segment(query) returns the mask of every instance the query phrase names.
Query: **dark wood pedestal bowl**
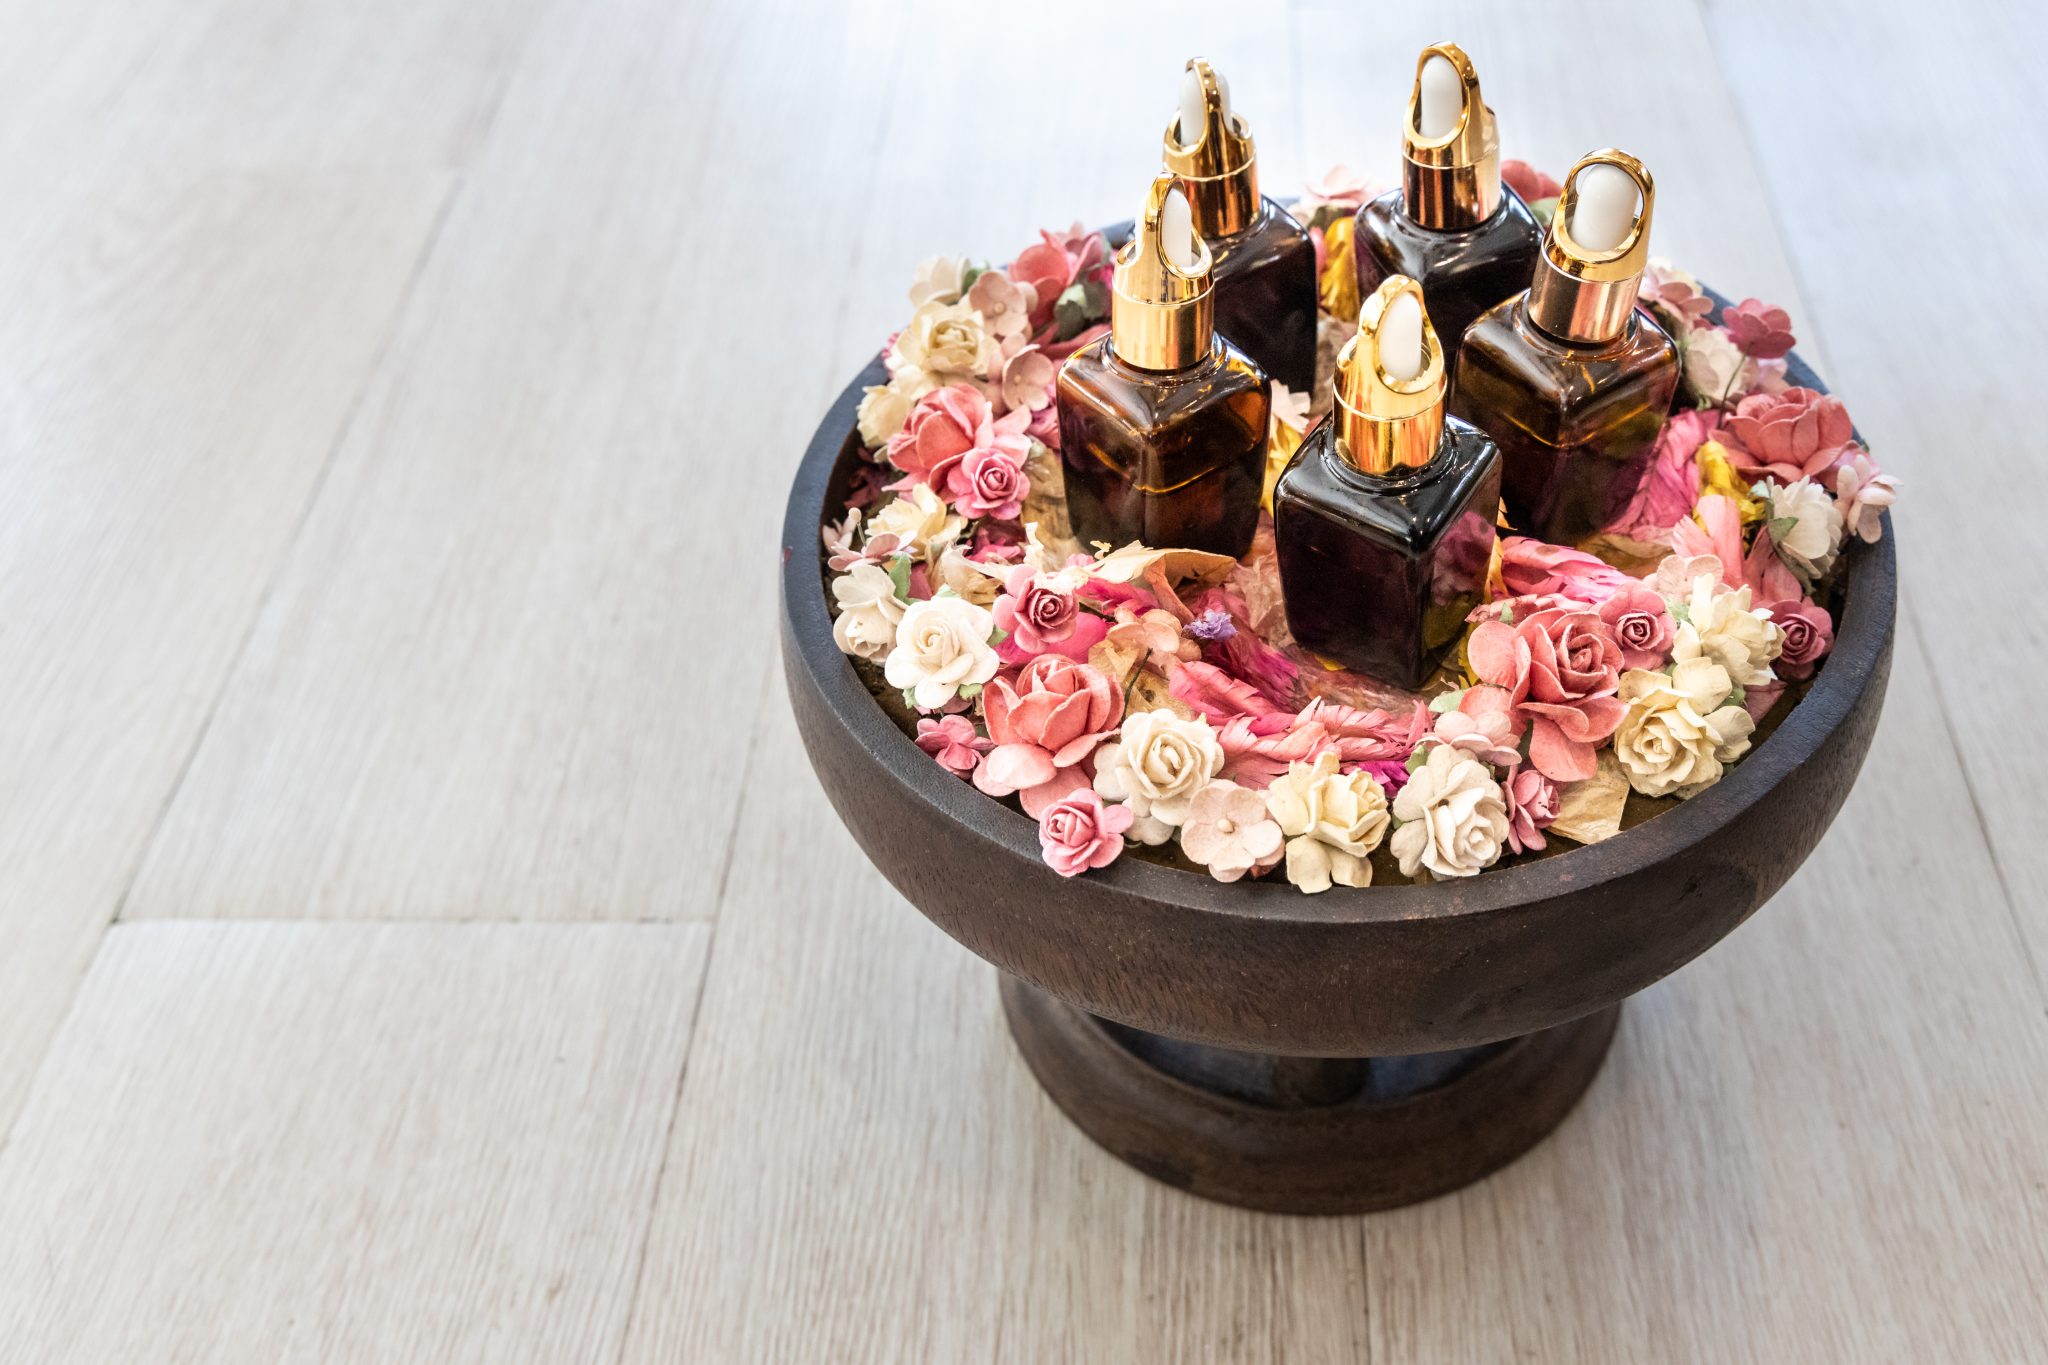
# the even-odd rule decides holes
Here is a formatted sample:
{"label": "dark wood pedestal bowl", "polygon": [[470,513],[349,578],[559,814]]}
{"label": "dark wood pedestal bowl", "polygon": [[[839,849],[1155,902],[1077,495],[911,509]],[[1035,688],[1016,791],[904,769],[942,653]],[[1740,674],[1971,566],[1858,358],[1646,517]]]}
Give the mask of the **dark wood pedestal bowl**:
{"label": "dark wood pedestal bowl", "polygon": [[[934,923],[1003,971],[1003,1004],[1021,1053],[1058,1105],[1094,1140],[1147,1175],[1208,1198],[1271,1211],[1325,1214],[1383,1209],[1443,1194],[1507,1164],[1558,1126],[1601,1067],[1624,1001],[1715,944],[1768,899],[1815,846],[1845,798],[1873,737],[1889,669],[1895,606],[1894,544],[1853,545],[1834,651],[1812,689],[1774,733],[1707,792],[1601,844],[1452,882],[1302,894],[1284,882],[1224,884],[1132,856],[1070,881],[1041,862],[1035,823],[944,771],[894,725],[834,644],[819,558],[819,526],[841,507],[858,446],[854,414],[863,386],[885,380],[879,363],[848,386],[820,427],[794,480],[783,532],[782,648],[792,705],[811,760],[837,811],[875,866]],[[1794,381],[1819,385],[1794,359]]]}

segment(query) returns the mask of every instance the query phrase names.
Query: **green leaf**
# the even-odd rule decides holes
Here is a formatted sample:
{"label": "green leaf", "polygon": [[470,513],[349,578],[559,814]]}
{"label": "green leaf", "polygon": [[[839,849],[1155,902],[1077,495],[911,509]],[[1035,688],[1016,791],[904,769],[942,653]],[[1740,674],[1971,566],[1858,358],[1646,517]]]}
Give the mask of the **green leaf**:
{"label": "green leaf", "polygon": [[961,292],[963,297],[981,275],[989,272],[990,268],[986,263],[975,265],[971,265],[963,271],[961,288]]}
{"label": "green leaf", "polygon": [[1798,524],[1798,518],[1788,516],[1773,518],[1766,523],[1766,527],[1774,543],[1782,543]]}
{"label": "green leaf", "polygon": [[1418,746],[1408,757],[1405,763],[1406,770],[1412,774],[1426,765],[1428,754],[1422,746]]}
{"label": "green leaf", "polygon": [[896,555],[891,558],[887,567],[887,571],[895,587],[895,595],[899,600],[910,601],[910,577],[912,562],[908,555]]}
{"label": "green leaf", "polygon": [[1457,710],[1460,702],[1467,689],[1460,688],[1440,693],[1428,701],[1428,708],[1432,713],[1441,715]]}
{"label": "green leaf", "polygon": [[1670,612],[1675,622],[1681,624],[1690,623],[1690,608],[1688,599],[1681,599],[1671,603]]}
{"label": "green leaf", "polygon": [[1074,282],[1057,297],[1054,312],[1059,340],[1070,339],[1108,315],[1110,292],[1106,285],[1093,278]]}

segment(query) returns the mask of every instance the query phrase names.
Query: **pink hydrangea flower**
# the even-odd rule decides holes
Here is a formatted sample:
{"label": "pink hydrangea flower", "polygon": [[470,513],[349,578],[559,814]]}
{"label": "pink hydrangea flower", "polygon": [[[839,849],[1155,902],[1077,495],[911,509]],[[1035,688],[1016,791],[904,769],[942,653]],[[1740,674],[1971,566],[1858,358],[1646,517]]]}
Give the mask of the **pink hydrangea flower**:
{"label": "pink hydrangea flower", "polygon": [[1676,626],[1664,597],[1655,591],[1638,585],[1625,588],[1599,606],[1599,616],[1612,630],[1622,652],[1624,667],[1631,669],[1661,669],[1668,661]]}
{"label": "pink hydrangea flower", "polygon": [[976,787],[994,797],[1018,793],[1026,812],[1034,817],[1087,776],[1080,766],[1118,725],[1124,708],[1122,694],[1098,668],[1051,653],[1030,661],[1013,680],[1000,674],[989,682],[982,693],[983,714],[993,746],[973,775]]}
{"label": "pink hydrangea flower", "polygon": [[1188,858],[1207,867],[1213,879],[1232,883],[1250,872],[1261,872],[1278,864],[1284,854],[1284,835],[1278,823],[1270,817],[1264,797],[1259,792],[1219,778],[1195,794],[1181,828],[1181,850]]}
{"label": "pink hydrangea flower", "polygon": [[1512,770],[1502,784],[1509,824],[1508,843],[1516,853],[1545,849],[1547,841],[1542,831],[1557,819],[1561,806],[1561,794],[1556,783],[1535,768],[1524,766]]}
{"label": "pink hydrangea flower", "polygon": [[1750,298],[1723,311],[1722,323],[1742,353],[1760,360],[1777,360],[1790,352],[1795,343],[1789,315],[1784,309]]}
{"label": "pink hydrangea flower", "polygon": [[915,741],[920,749],[935,758],[939,765],[960,776],[970,776],[980,764],[982,755],[992,747],[991,741],[977,734],[971,721],[966,716],[954,714],[937,718],[923,717],[918,720]]}
{"label": "pink hydrangea flower", "polygon": [[1812,676],[1820,661],[1832,648],[1833,632],[1831,615],[1822,607],[1803,597],[1769,603],[1770,620],[1784,631],[1783,650],[1772,666],[1775,672],[1787,679],[1803,679]]}
{"label": "pink hydrangea flower", "polygon": [[1029,452],[1029,443],[1024,433],[1031,414],[1019,411],[996,418],[986,397],[972,385],[952,384],[935,390],[920,399],[899,431],[887,443],[886,458],[906,476],[890,487],[901,488],[924,482],[936,492],[946,493],[954,469],[973,450],[1001,450],[1020,469]]}
{"label": "pink hydrangea flower", "polygon": [[1853,426],[1847,410],[1838,398],[1797,386],[1780,393],[1756,393],[1743,398],[1722,424],[1723,442],[1737,471],[1750,478],[1769,477],[1788,485],[1808,477],[1832,484],[1827,471],[1853,453]]}
{"label": "pink hydrangea flower", "polygon": [[944,490],[958,511],[969,517],[1014,520],[1020,514],[1029,483],[1018,457],[1009,450],[991,444],[970,449],[950,467]]}
{"label": "pink hydrangea flower", "polygon": [[1595,748],[1612,735],[1627,710],[1617,696],[1623,654],[1611,628],[1593,610],[1554,608],[1518,620],[1514,625],[1488,620],[1474,628],[1467,655],[1479,679],[1507,689],[1516,721],[1530,724],[1530,761],[1539,771],[1559,782],[1582,780],[1595,774]]}
{"label": "pink hydrangea flower", "polygon": [[1136,818],[1126,805],[1107,805],[1091,787],[1081,786],[1046,806],[1038,813],[1042,858],[1059,875],[1071,878],[1086,870],[1102,868],[1114,861],[1124,849],[1123,835]]}
{"label": "pink hydrangea flower", "polygon": [[1881,472],[1868,454],[1859,450],[1838,468],[1834,489],[1847,531],[1868,543],[1876,543],[1882,535],[1882,513],[1895,502],[1899,486],[1898,479]]}
{"label": "pink hydrangea flower", "polygon": [[1629,575],[1584,552],[1525,537],[1509,536],[1500,541],[1502,582],[1512,596],[1562,595],[1587,604],[1598,604],[1635,581]]}

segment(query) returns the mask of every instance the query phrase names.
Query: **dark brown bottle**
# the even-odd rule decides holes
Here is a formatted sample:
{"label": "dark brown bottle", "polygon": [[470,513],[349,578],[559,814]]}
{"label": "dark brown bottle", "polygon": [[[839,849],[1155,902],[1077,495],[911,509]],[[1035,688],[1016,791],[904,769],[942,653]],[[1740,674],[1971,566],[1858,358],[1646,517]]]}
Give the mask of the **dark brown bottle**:
{"label": "dark brown bottle", "polygon": [[[1500,445],[1507,515],[1513,528],[1553,543],[1575,546],[1607,526],[1629,503],[1646,468],[1645,455],[1668,416],[1680,375],[1675,345],[1653,318],[1634,304],[1646,257],[1655,190],[1649,174],[1635,158],[1609,149],[1584,157],[1568,174],[1532,287],[1483,315],[1468,332],[1451,399],[1453,413],[1486,429]],[[1609,202],[1582,209],[1580,176],[1594,166],[1596,196]],[[1603,222],[1580,221],[1588,239],[1573,235],[1574,219],[1593,211]]]}
{"label": "dark brown bottle", "polygon": [[1483,431],[1443,414],[1444,380],[1440,343],[1425,315],[1417,282],[1398,277],[1383,282],[1361,310],[1358,334],[1339,356],[1334,410],[1306,438],[1273,490],[1276,548],[1289,629],[1299,644],[1337,662],[1403,688],[1421,687],[1463,633],[1466,618],[1481,600],[1494,543],[1500,472],[1496,445]]}
{"label": "dark brown bottle", "polygon": [[1175,177],[1163,174],[1155,182],[1131,241],[1119,250],[1114,267],[1110,334],[1074,352],[1059,372],[1056,391],[1068,512],[1077,538],[1119,547],[1136,540],[1157,548],[1193,548],[1239,557],[1249,550],[1258,522],[1270,416],[1270,381],[1258,365],[1213,328],[1209,254],[1193,231],[1187,200]]}
{"label": "dark brown bottle", "polygon": [[1362,295],[1397,274],[1420,282],[1426,306],[1452,371],[1463,336],[1476,317],[1525,288],[1540,252],[1543,229],[1522,199],[1500,180],[1497,127],[1491,110],[1485,105],[1471,60],[1456,44],[1438,43],[1421,51],[1404,129],[1403,185],[1362,206],[1355,219],[1354,250]]}
{"label": "dark brown bottle", "polygon": [[1202,58],[1187,62],[1180,110],[1163,137],[1162,157],[1166,170],[1180,177],[1188,195],[1195,228],[1211,250],[1216,329],[1251,358],[1275,381],[1298,393],[1311,393],[1315,380],[1317,296],[1314,246],[1306,231],[1283,207],[1259,194],[1254,143],[1247,123],[1230,109],[1228,83]]}

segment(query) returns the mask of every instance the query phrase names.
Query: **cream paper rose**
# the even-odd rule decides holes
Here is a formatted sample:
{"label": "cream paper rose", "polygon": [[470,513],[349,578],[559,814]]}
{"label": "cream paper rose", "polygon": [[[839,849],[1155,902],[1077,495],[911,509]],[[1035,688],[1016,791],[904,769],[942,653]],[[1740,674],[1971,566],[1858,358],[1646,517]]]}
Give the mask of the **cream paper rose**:
{"label": "cream paper rose", "polygon": [[938,383],[969,382],[992,375],[1003,358],[997,340],[989,333],[979,312],[966,304],[933,301],[920,305],[897,338],[889,363],[893,375],[914,371]]}
{"label": "cream paper rose", "polygon": [[1809,584],[1829,569],[1843,541],[1844,519],[1833,497],[1811,478],[1802,478],[1789,485],[1775,483],[1759,484],[1756,491],[1768,498],[1770,520],[1766,530],[1782,559]]}
{"label": "cream paper rose", "polygon": [[1706,402],[1718,404],[1739,389],[1741,378],[1752,363],[1726,332],[1717,328],[1699,327],[1686,332],[1683,339],[1684,360],[1683,371],[1685,380],[1693,392]]}
{"label": "cream paper rose", "polygon": [[1510,828],[1503,791],[1484,764],[1447,745],[1435,745],[1395,798],[1391,811],[1399,822],[1388,841],[1404,875],[1414,877],[1422,867],[1439,877],[1472,876],[1499,859]]}
{"label": "cream paper rose", "polygon": [[1225,758],[1219,740],[1205,718],[1184,719],[1165,709],[1126,715],[1117,739],[1097,749],[1094,789],[1107,800],[1126,802],[1136,817],[1128,835],[1148,845],[1162,845],[1185,820],[1191,800],[1221,770]]}
{"label": "cream paper rose", "polygon": [[989,641],[995,625],[990,611],[954,596],[942,596],[909,604],[897,626],[893,650],[888,656],[883,670],[890,685],[911,692],[914,704],[921,710],[937,710],[953,700],[962,688],[984,684],[998,672],[999,660]]}
{"label": "cream paper rose", "polygon": [[895,534],[902,552],[918,558],[936,558],[955,541],[965,528],[965,518],[951,513],[942,499],[928,486],[920,484],[913,487],[876,511],[867,521],[867,534],[870,539],[881,534]]}
{"label": "cream paper rose", "polygon": [[929,258],[919,263],[908,297],[914,308],[933,301],[951,303],[961,298],[968,262],[965,257],[940,255]]}
{"label": "cream paper rose", "polygon": [[863,442],[870,447],[881,447],[900,431],[919,398],[937,386],[920,372],[898,373],[887,385],[868,386],[857,410],[857,423]]}
{"label": "cream paper rose", "polygon": [[1325,751],[1311,763],[1291,762],[1287,773],[1273,780],[1265,795],[1268,810],[1288,838],[1285,853],[1287,879],[1307,894],[1325,891],[1334,883],[1355,887],[1369,886],[1372,872],[1365,857],[1380,844],[1389,824],[1388,803],[1379,782],[1367,772],[1339,773],[1339,755]]}
{"label": "cream paper rose", "polygon": [[860,562],[832,581],[831,590],[840,610],[833,627],[834,641],[844,653],[871,660],[884,656],[894,646],[897,628],[908,605],[896,596],[896,585],[887,571],[873,562]]}
{"label": "cream paper rose", "polygon": [[1694,580],[1689,597],[1684,604],[1685,616],[1675,631],[1672,657],[1676,662],[1702,658],[1720,665],[1734,685],[1747,688],[1776,680],[1769,665],[1783,650],[1784,632],[1765,615],[1750,610],[1751,588],[1727,590],[1716,580],[1703,575]]}
{"label": "cream paper rose", "polygon": [[[951,589],[955,594],[979,606],[991,607],[1001,592],[1003,580],[1000,575],[993,575],[966,554],[957,542],[947,543],[932,565],[931,578],[934,587]],[[1007,570],[1010,566],[1003,564],[997,567]]]}
{"label": "cream paper rose", "polygon": [[1632,789],[1648,796],[1692,796],[1720,779],[1725,765],[1747,752],[1755,722],[1741,705],[1730,700],[1733,686],[1727,669],[1703,657],[1677,662],[1671,674],[1632,669],[1622,675],[1618,694],[1628,708],[1614,736],[1613,750]]}

